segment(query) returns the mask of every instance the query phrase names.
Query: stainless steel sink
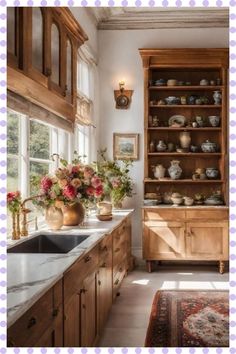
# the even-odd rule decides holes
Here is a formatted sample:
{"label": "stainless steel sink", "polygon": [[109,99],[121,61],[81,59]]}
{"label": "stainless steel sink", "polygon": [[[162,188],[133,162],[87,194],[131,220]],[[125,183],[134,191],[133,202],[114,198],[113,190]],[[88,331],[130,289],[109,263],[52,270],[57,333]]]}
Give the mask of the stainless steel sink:
{"label": "stainless steel sink", "polygon": [[67,253],[77,246],[89,237],[91,235],[67,235],[63,234],[53,235],[45,234],[41,234],[6,250],[9,253]]}

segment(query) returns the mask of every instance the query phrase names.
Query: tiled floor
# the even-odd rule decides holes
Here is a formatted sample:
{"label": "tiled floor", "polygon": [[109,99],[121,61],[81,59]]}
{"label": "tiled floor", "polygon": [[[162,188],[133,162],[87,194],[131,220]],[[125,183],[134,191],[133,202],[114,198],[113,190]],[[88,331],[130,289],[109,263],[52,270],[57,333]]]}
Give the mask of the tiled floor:
{"label": "tiled floor", "polygon": [[228,273],[221,275],[217,272],[216,266],[185,266],[163,265],[156,271],[150,274],[141,268],[134,271],[127,276],[124,280],[120,291],[120,295],[116,300],[112,307],[108,320],[99,344],[100,347],[140,347],[144,346],[145,337],[149,319],[152,302],[154,295],[158,289],[228,289]]}

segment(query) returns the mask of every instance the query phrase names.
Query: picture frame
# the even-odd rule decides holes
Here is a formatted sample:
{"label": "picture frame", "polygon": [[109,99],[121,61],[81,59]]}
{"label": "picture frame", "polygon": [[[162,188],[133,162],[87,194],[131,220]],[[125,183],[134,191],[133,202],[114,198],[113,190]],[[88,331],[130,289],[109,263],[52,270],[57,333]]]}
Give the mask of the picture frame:
{"label": "picture frame", "polygon": [[139,134],[119,133],[113,133],[113,158],[116,160],[138,160],[139,158]]}

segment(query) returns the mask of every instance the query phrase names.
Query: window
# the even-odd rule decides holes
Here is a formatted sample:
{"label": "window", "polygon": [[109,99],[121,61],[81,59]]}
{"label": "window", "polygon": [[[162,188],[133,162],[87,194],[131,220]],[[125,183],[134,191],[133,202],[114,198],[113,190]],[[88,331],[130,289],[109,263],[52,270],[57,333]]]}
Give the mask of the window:
{"label": "window", "polygon": [[[53,153],[58,154],[63,158],[68,159],[70,150],[69,141],[69,134],[63,130],[53,127],[42,122],[19,113],[12,110],[8,109],[7,116],[7,131],[8,135],[7,146],[7,190],[10,191],[21,190],[22,199],[35,194],[32,184],[30,182],[33,176],[42,176],[53,171],[58,165],[58,161],[53,162],[51,156]],[[42,212],[35,210],[30,214],[30,220],[36,216],[42,219]],[[11,225],[10,214],[8,220],[8,225]],[[28,205],[29,209],[34,209],[33,205]],[[9,227],[9,236],[11,231]]]}
{"label": "window", "polygon": [[87,126],[77,125],[75,131],[75,149],[78,153],[79,155],[83,157],[83,161],[87,164],[90,160],[90,150],[89,146],[90,140],[89,141],[90,133],[90,127]]}

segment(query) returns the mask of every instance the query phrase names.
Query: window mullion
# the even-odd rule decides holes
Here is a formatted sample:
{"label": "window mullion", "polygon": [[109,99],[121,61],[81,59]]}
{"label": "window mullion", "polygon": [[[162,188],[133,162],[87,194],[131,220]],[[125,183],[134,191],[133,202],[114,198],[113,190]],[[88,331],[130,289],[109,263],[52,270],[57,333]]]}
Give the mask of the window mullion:
{"label": "window mullion", "polygon": [[29,189],[30,184],[29,167],[29,124],[30,120],[27,116],[21,115],[20,120],[20,142],[19,146],[20,168],[19,174],[20,178],[20,183],[19,181],[22,197],[24,198],[28,197],[30,192]]}

